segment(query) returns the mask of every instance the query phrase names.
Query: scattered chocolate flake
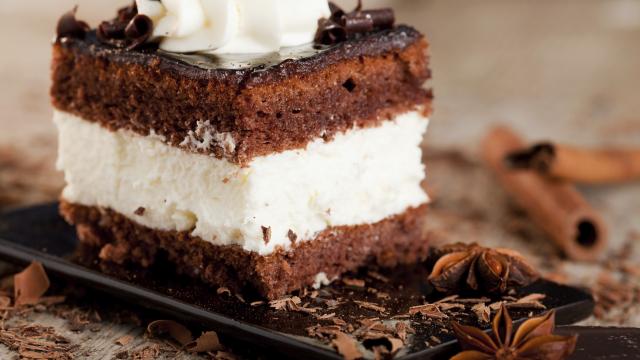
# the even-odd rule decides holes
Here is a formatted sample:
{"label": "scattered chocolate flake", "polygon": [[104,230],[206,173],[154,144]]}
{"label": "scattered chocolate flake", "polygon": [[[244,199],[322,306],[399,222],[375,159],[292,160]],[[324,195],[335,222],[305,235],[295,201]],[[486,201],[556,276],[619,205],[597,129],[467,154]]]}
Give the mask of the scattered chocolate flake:
{"label": "scattered chocolate flake", "polygon": [[441,311],[440,307],[436,304],[423,304],[425,305],[412,306],[409,310],[409,315],[413,315],[420,314],[428,318],[443,319],[449,318],[446,314]]}
{"label": "scattered chocolate flake", "polygon": [[90,30],[89,26],[86,22],[77,20],[76,17],[77,9],[77,5],[73,9],[66,13],[58,20],[56,32],[57,34],[57,40],[68,37],[73,38],[84,38],[85,34]]}
{"label": "scattered chocolate flake", "polygon": [[130,359],[135,360],[153,360],[158,359],[161,354],[161,350],[159,344],[150,344],[152,345],[147,345],[139,349],[133,351],[130,356]]}
{"label": "scattered chocolate flake", "polygon": [[217,333],[213,331],[204,332],[204,333],[194,341],[191,342],[185,345],[185,349],[190,352],[198,353],[205,352],[218,351],[223,349],[218,337]]}
{"label": "scattered chocolate flake", "polygon": [[332,346],[336,349],[338,353],[342,355],[345,360],[354,360],[359,359],[363,357],[363,355],[358,348],[357,343],[352,337],[344,333],[340,332],[335,332],[335,339],[331,342]]}
{"label": "scattered chocolate flake", "polygon": [[389,282],[389,278],[377,272],[373,271],[368,271],[367,275],[373,279],[380,281],[384,283],[388,283]]}
{"label": "scattered chocolate flake", "polygon": [[285,311],[290,311],[308,313],[314,313],[320,309],[316,308],[307,307],[307,305],[301,306],[302,300],[297,296],[290,296],[280,299],[274,300],[269,303],[270,307],[276,310]]}
{"label": "scattered chocolate flake", "polygon": [[20,273],[14,275],[14,297],[16,306],[37,304],[38,302],[50,286],[50,282],[41,263],[37,262],[33,262]]}
{"label": "scattered chocolate flake", "polygon": [[341,280],[345,285],[349,286],[362,288],[365,287],[365,281],[360,279],[345,278]]}
{"label": "scattered chocolate flake", "polygon": [[296,244],[295,243],[297,239],[297,234],[290,229],[289,228],[287,235],[292,244]]}
{"label": "scattered chocolate flake", "polygon": [[183,325],[172,320],[157,320],[152,322],[148,325],[147,330],[149,334],[155,337],[159,337],[167,335],[172,339],[182,346],[186,345],[192,341],[192,335],[189,329],[188,329]]}
{"label": "scattered chocolate flake", "polygon": [[491,310],[488,306],[483,303],[478,303],[478,304],[473,305],[472,310],[476,315],[479,323],[488,323],[490,320]]}
{"label": "scattered chocolate flake", "polygon": [[265,304],[265,302],[263,301],[255,301],[250,303],[250,306],[255,307]]}
{"label": "scattered chocolate flake", "polygon": [[575,349],[577,336],[565,336],[553,335],[555,324],[555,312],[551,311],[540,317],[529,319],[520,326],[514,334],[512,320],[506,307],[502,306],[494,318],[492,325],[493,335],[489,335],[482,330],[474,327],[461,325],[454,321],[452,327],[463,351],[450,359],[455,360],[465,360],[487,358],[518,359],[562,360],[569,357]]}
{"label": "scattered chocolate flake", "polygon": [[447,245],[435,250],[434,254],[437,259],[429,279],[437,290],[443,292],[455,292],[466,289],[477,291],[483,291],[487,293],[504,293],[515,287],[520,287],[528,285],[539,278],[539,274],[529,265],[519,253],[506,249],[491,249],[482,247],[476,244],[469,244],[458,243]]}
{"label": "scattered chocolate flake", "polygon": [[386,313],[386,309],[383,307],[373,303],[364,301],[354,301],[359,307],[370,310],[376,311],[380,313]]}
{"label": "scattered chocolate flake", "polygon": [[71,343],[69,339],[57,334],[54,328],[32,324],[5,329],[0,329],[0,342],[13,350],[17,351],[21,359],[40,359],[63,360],[70,360],[74,358],[74,352],[77,350],[78,346]]}
{"label": "scattered chocolate flake", "polygon": [[217,295],[219,295],[226,294],[230,296],[232,295],[230,290],[226,287],[219,287],[216,291]]}
{"label": "scattered chocolate flake", "polygon": [[395,22],[395,16],[393,10],[388,8],[369,10],[362,10],[361,3],[352,11],[347,13],[334,3],[330,2],[331,15],[328,19],[324,18],[319,20],[318,25],[318,29],[315,38],[315,43],[326,45],[332,45],[346,40],[359,34],[379,30],[392,28]]}
{"label": "scattered chocolate flake", "polygon": [[268,244],[271,238],[271,227],[269,227],[261,226],[263,237],[265,244]]}
{"label": "scattered chocolate flake", "polygon": [[398,321],[395,326],[395,332],[398,337],[399,338],[405,343],[407,343],[407,339],[409,333],[414,334],[415,330],[409,325],[406,322],[402,321]]}
{"label": "scattered chocolate flake", "polygon": [[342,327],[338,325],[331,325],[323,326],[318,324],[318,325],[313,326],[306,328],[308,334],[312,337],[316,337],[325,338],[333,335],[337,333],[342,331]]}
{"label": "scattered chocolate flake", "polygon": [[125,335],[115,340],[115,343],[119,345],[124,346],[128,344],[133,340],[133,336],[129,335]]}
{"label": "scattered chocolate flake", "polygon": [[336,314],[334,313],[327,313],[329,314],[325,314],[316,316],[316,319],[321,320],[330,320],[334,319]]}
{"label": "scattered chocolate flake", "polygon": [[142,216],[145,214],[146,209],[143,207],[138,207],[134,212],[135,215]]}

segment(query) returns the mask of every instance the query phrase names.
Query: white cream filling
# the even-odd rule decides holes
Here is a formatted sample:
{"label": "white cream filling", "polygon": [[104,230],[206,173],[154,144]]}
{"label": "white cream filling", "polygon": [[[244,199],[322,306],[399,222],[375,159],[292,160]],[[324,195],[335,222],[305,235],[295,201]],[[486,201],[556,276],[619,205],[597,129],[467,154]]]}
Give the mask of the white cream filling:
{"label": "white cream filling", "polygon": [[329,17],[331,13],[327,0],[151,0],[136,0],[138,12],[151,18],[154,24],[153,41],[159,41],[160,48],[166,51],[183,53],[187,52],[210,51],[217,54],[233,54],[266,53],[276,51],[283,47],[291,47],[311,43],[317,30],[319,19]]}
{"label": "white cream filling", "polygon": [[[419,147],[429,122],[418,111],[406,113],[375,128],[355,129],[337,135],[330,143],[319,139],[309,144],[306,149],[287,151],[253,159],[245,168],[223,159],[189,152],[163,143],[161,137],[151,135],[146,137],[122,130],[114,132],[68,113],[55,111],[54,120],[59,130],[59,151],[58,168],[64,171],[67,184],[62,197],[72,203],[110,208],[146,226],[154,229],[188,231],[206,241],[220,245],[236,244],[265,256],[280,246],[286,249],[291,245],[289,230],[296,234],[298,241],[313,239],[317,233],[329,227],[373,223],[425,203],[429,199],[420,184],[425,175]],[[263,228],[270,228],[271,237],[267,243],[263,237]],[[141,216],[133,214],[140,207],[146,208]]]}

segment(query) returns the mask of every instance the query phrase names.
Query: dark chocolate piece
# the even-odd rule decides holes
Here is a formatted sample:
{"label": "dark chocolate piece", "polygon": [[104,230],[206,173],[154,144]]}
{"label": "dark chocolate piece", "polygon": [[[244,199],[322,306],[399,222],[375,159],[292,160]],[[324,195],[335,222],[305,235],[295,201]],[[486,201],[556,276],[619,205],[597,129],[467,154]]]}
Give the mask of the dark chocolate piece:
{"label": "dark chocolate piece", "polygon": [[71,10],[63,15],[58,21],[56,30],[57,36],[57,40],[64,38],[70,37],[79,38],[83,38],[89,30],[89,26],[86,22],[77,20],[76,18],[77,6]]}
{"label": "dark chocolate piece", "polygon": [[362,10],[362,2],[359,1],[357,7],[352,11],[348,13],[331,1],[330,4],[331,16],[327,19],[320,19],[318,23],[318,29],[316,33],[315,42],[319,44],[330,45],[345,41],[360,34],[367,33],[377,30],[389,29],[392,28],[395,22],[395,16],[393,10],[389,8],[369,10]]}

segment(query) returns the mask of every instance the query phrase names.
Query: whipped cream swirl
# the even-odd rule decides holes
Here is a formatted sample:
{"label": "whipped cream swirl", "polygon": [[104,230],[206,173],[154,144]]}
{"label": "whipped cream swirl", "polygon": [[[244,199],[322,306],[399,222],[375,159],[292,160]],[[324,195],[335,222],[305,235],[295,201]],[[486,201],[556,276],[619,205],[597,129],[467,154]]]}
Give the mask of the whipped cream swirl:
{"label": "whipped cream swirl", "polygon": [[210,51],[216,54],[240,53],[239,54],[272,52],[284,47],[296,46],[312,42],[318,27],[318,20],[331,16],[328,0],[155,0],[136,0],[138,13],[148,16],[153,21],[154,27],[152,41],[159,41],[159,46],[162,50],[181,53]]}

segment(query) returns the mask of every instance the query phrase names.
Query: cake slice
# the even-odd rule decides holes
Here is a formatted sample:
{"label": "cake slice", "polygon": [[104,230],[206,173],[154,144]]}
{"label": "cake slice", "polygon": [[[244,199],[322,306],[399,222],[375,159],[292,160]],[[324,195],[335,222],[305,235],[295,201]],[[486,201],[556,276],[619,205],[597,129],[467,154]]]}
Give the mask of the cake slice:
{"label": "cake slice", "polygon": [[[176,271],[199,278],[208,283],[237,290],[250,289],[271,300],[306,286],[322,284],[372,261],[384,266],[415,262],[425,257],[429,246],[422,227],[428,197],[421,186],[425,176],[420,145],[428,124],[432,95],[422,86],[429,77],[426,39],[412,27],[375,23],[378,13],[358,9],[348,14],[324,1],[314,0],[292,27],[284,15],[293,2],[277,1],[268,9],[280,18],[270,53],[254,53],[264,34],[251,39],[252,7],[245,1],[235,1],[239,13],[214,23],[234,23],[219,45],[199,41],[204,36],[218,39],[219,31],[202,22],[201,29],[179,29],[198,24],[197,10],[204,17],[223,16],[206,6],[234,1],[197,1],[199,9],[174,9],[174,3],[147,0],[120,11],[116,19],[90,31],[70,13],[61,20],[53,49],[52,90],[55,123],[59,131],[59,168],[64,171],[67,184],[61,198],[61,214],[76,227],[81,242],[100,248],[100,258],[118,263],[133,262],[147,267],[162,256],[175,264]],[[371,26],[357,31],[340,22],[340,18],[374,13]],[[161,30],[173,18],[172,31]],[[180,22],[185,13],[197,19]]]}

